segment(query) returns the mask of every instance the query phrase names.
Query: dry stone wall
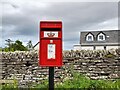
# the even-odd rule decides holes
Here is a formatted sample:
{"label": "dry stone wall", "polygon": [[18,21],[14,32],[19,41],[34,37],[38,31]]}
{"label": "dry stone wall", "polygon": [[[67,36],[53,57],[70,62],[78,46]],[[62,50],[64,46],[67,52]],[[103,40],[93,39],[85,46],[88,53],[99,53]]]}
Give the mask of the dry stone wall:
{"label": "dry stone wall", "polygon": [[[72,74],[71,71],[75,70],[76,72],[81,73],[86,75],[92,79],[115,79],[120,78],[120,51],[119,49],[117,50],[107,50],[109,51],[102,50],[92,51],[88,50],[74,51],[64,51],[63,54],[63,66],[61,67],[55,67],[55,82],[62,82],[67,78],[72,78]],[[2,68],[1,75],[2,73],[2,79],[17,79],[20,87],[27,87],[33,85],[32,83],[36,83],[37,84],[42,83],[43,80],[47,80],[48,78],[48,67],[40,67],[38,63],[39,60],[37,51],[33,51],[29,52],[1,52],[0,55],[0,60]]]}

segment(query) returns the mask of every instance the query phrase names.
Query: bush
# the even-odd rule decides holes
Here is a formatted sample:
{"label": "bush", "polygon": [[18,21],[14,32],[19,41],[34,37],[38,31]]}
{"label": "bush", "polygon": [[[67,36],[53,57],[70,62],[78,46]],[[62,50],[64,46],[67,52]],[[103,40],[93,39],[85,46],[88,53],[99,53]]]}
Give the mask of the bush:
{"label": "bush", "polygon": [[115,58],[115,55],[111,54],[108,54],[104,56],[107,58]]}
{"label": "bush", "polygon": [[67,80],[60,85],[59,84],[55,86],[57,87],[55,88],[62,88],[60,89],[65,88],[74,88],[78,89],[79,87],[79,89],[88,90],[120,90],[120,79],[118,80],[113,81],[109,80],[91,80],[88,78],[82,75],[80,75],[76,73],[74,76],[73,80]]}
{"label": "bush", "polygon": [[18,90],[18,81],[14,79],[14,81],[13,79],[14,83],[5,83],[5,84],[0,86],[0,88],[3,88],[0,90]]}
{"label": "bush", "polygon": [[[45,89],[43,90],[48,89],[48,80],[44,80],[44,81],[40,83],[42,84],[37,84],[34,88],[40,88],[42,90],[43,89]],[[32,89],[33,87],[29,87]]]}

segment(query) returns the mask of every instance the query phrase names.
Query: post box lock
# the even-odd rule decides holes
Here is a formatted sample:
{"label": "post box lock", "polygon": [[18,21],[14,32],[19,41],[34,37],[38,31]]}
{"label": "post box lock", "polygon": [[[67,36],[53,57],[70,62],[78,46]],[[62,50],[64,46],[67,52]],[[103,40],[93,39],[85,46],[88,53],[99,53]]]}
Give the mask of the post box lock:
{"label": "post box lock", "polygon": [[53,40],[50,40],[50,43],[53,43]]}

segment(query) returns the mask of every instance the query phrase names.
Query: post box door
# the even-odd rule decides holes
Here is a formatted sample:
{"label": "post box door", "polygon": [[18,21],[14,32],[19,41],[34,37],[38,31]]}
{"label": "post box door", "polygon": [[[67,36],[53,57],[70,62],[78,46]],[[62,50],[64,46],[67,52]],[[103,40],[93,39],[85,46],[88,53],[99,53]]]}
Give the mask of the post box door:
{"label": "post box door", "polygon": [[62,50],[62,47],[61,49],[62,46],[61,47],[62,44],[61,40],[59,39],[54,39],[48,40],[50,39],[45,40],[43,39],[42,38],[41,43],[40,45],[42,46],[40,46],[42,50],[41,51],[41,55],[40,62],[42,66],[61,66],[62,64],[62,52],[61,54]]}

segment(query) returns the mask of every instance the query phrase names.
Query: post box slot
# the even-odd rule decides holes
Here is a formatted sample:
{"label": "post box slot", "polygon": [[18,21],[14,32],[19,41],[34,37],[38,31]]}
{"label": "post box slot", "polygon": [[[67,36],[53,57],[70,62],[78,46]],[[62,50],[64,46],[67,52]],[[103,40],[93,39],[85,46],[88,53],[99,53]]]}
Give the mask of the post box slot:
{"label": "post box slot", "polygon": [[62,29],[60,28],[41,28],[41,31],[60,31]]}

